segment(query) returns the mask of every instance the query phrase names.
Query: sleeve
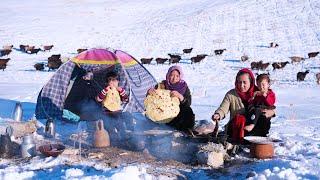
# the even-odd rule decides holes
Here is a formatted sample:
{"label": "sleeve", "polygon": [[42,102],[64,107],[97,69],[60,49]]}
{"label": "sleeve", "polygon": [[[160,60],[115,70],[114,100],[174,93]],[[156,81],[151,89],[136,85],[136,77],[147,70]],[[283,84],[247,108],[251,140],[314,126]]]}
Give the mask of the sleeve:
{"label": "sleeve", "polygon": [[183,102],[182,100],[181,103],[181,104],[189,106],[191,106],[192,100],[190,89],[187,87],[186,91],[183,96],[184,98]]}
{"label": "sleeve", "polygon": [[105,98],[108,91],[107,87],[105,87],[96,97],[96,101],[98,102],[102,102]]}
{"label": "sleeve", "polygon": [[273,91],[269,91],[269,92],[266,97],[264,101],[264,103],[268,106],[274,106],[276,98],[274,92]]}
{"label": "sleeve", "polygon": [[127,94],[126,93],[125,89],[121,88],[120,87],[118,91],[121,98],[121,101],[126,102],[130,99],[129,98]]}
{"label": "sleeve", "polygon": [[220,115],[220,120],[225,118],[225,117],[229,111],[230,107],[230,96],[229,91],[225,96],[222,102],[219,107],[215,112],[216,113]]}

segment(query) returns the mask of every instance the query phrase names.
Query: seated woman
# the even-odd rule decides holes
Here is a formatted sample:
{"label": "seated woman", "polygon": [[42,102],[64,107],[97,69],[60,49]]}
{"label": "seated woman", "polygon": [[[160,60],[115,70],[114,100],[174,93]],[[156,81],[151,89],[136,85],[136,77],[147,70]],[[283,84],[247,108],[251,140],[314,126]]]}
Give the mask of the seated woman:
{"label": "seated woman", "polygon": [[[228,91],[225,96],[221,104],[212,116],[212,120],[217,121],[224,119],[226,115],[230,112],[230,119],[226,126],[226,130],[227,134],[231,138],[233,142],[239,143],[243,142],[243,137],[249,133],[245,131],[246,115],[250,101],[254,97],[254,92],[258,90],[255,84],[255,78],[251,70],[244,68],[239,71],[236,76],[235,84],[235,88]],[[259,119],[254,127],[250,132],[250,135],[255,136],[266,136],[269,132],[271,122],[270,122],[269,118],[275,115],[275,110],[269,109],[262,109],[261,112],[264,113],[264,116],[260,116]]]}
{"label": "seated woman", "polygon": [[195,116],[190,106],[191,106],[191,94],[187,84],[183,79],[183,72],[181,67],[179,66],[173,66],[171,67],[170,67],[166,75],[166,80],[164,80],[153,88],[149,89],[147,93],[149,94],[154,93],[157,88],[169,90],[171,91],[171,96],[173,97],[177,97],[180,101],[180,111],[179,113],[168,125],[175,127],[176,129],[185,131],[191,129],[193,129],[195,122]]}

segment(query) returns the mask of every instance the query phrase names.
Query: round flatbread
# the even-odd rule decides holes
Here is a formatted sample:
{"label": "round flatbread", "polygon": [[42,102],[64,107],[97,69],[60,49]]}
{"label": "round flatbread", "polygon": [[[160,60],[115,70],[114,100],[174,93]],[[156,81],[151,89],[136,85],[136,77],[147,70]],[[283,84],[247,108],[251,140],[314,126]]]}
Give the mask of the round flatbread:
{"label": "round flatbread", "polygon": [[119,93],[116,89],[117,88],[111,88],[106,95],[106,97],[103,102],[104,107],[108,109],[110,111],[117,111],[121,110],[121,101]]}
{"label": "round flatbread", "polygon": [[146,116],[152,120],[153,121],[159,123],[167,123],[169,122],[179,114],[180,110],[179,106],[180,102],[178,98],[176,97],[170,97],[170,90],[158,89],[157,88],[156,93],[148,95],[144,101],[144,103],[146,111]]}

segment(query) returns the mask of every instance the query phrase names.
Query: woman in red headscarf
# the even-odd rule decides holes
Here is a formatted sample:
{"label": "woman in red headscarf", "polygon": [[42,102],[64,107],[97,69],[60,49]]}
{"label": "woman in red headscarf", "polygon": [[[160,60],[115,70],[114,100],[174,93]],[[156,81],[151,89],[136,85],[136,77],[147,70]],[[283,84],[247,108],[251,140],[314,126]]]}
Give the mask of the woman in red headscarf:
{"label": "woman in red headscarf", "polygon": [[[227,129],[226,130],[229,137],[235,142],[241,143],[243,141],[243,137],[248,134],[244,129],[246,121],[246,115],[247,109],[253,98],[254,92],[258,90],[255,84],[255,78],[251,70],[245,68],[240,70],[237,74],[235,82],[235,88],[227,92],[221,104],[212,116],[212,120],[217,121],[224,119],[226,115],[230,112],[230,119],[227,125]],[[249,135],[260,136],[265,136],[269,133],[270,125],[270,121],[266,120],[266,118],[269,118],[275,115],[275,110],[265,109],[261,111],[266,115],[260,117],[262,118],[258,120],[256,125]]]}

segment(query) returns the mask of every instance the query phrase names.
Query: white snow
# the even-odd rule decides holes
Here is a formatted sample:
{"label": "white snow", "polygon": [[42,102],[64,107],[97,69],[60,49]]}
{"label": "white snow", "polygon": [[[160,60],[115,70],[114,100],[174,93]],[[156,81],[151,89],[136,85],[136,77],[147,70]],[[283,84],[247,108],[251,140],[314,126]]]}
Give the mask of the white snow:
{"label": "white snow", "polygon": [[[61,53],[63,57],[75,57],[77,48],[110,47],[126,51],[138,59],[145,57],[167,57],[167,53],[182,53],[182,49],[194,47],[193,53],[182,55],[183,63],[179,63],[185,72],[185,76],[193,95],[193,107],[197,119],[210,119],[213,112],[219,105],[226,92],[234,86],[234,78],[238,70],[243,67],[250,67],[250,62],[261,60],[265,62],[290,61],[289,56],[307,57],[307,53],[320,50],[320,0],[207,0],[173,0],[153,1],[143,0],[122,0],[118,1],[106,0],[31,0],[27,1],[13,0],[2,0],[0,8],[0,49],[3,45],[12,44],[18,49],[20,44],[28,44],[37,46],[53,44],[54,48],[49,52],[40,52],[36,55],[25,54],[15,50],[7,57],[11,58],[5,71],[0,71],[0,120],[10,118],[16,101],[23,101],[24,119],[30,119],[33,115],[37,96],[41,88],[50,78],[54,72],[35,71],[33,65],[37,62],[44,62],[50,55]],[[319,94],[320,86],[316,84],[315,74],[320,72],[320,55],[302,63],[288,64],[284,69],[272,71],[272,66],[267,67],[273,81],[272,88],[277,96],[277,117],[273,118],[270,136],[284,141],[275,144],[275,158],[268,160],[261,160],[232,168],[232,172],[222,174],[196,170],[186,173],[190,179],[203,179],[220,178],[224,179],[237,178],[244,179],[250,171],[253,179],[319,179],[320,175],[320,98]],[[93,165],[65,166],[63,157],[42,159],[36,156],[28,163],[23,163],[19,166],[7,165],[7,160],[0,160],[0,179],[41,179],[62,177],[68,179],[99,178],[122,179],[151,179],[144,167],[132,166],[103,170]],[[144,66],[160,81],[165,77],[168,65],[157,65],[153,64]],[[201,64],[189,64],[187,59],[201,53],[210,54]],[[296,82],[296,73],[307,70],[311,70],[304,82]],[[222,56],[214,56],[214,49],[227,49]],[[249,62],[240,62],[240,58],[244,53],[250,57]],[[266,48],[271,41],[279,44],[279,48]]]}

